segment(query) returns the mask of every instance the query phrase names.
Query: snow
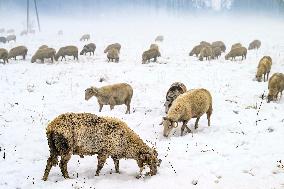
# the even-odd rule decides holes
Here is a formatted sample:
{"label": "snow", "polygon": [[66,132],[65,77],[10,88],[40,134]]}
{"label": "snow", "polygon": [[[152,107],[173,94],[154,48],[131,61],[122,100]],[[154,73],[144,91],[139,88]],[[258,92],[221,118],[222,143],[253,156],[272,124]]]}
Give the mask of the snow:
{"label": "snow", "polygon": [[[278,166],[280,160],[284,161],[283,135],[284,131],[284,97],[278,102],[268,103],[260,98],[262,94],[267,95],[267,82],[256,83],[254,77],[259,59],[265,55],[270,55],[273,60],[271,75],[276,72],[284,72],[284,25],[276,20],[261,18],[189,18],[143,19],[126,18],[119,22],[117,18],[94,21],[66,21],[62,27],[59,21],[45,21],[47,31],[28,37],[18,37],[18,42],[0,46],[9,49],[17,45],[25,45],[29,48],[27,60],[13,60],[7,65],[0,64],[0,148],[0,188],[8,189],[21,188],[35,189],[46,188],[137,188],[194,188],[198,189],[209,188],[267,189],[272,188],[282,188],[284,184],[284,169]],[[97,161],[95,155],[81,159],[77,156],[72,156],[67,168],[72,179],[63,179],[58,166],[52,168],[47,182],[41,181],[49,153],[45,132],[48,122],[64,112],[90,112],[102,116],[113,116],[124,120],[150,146],[155,145],[162,163],[156,176],[136,179],[139,170],[135,160],[121,160],[120,174],[114,173],[113,163],[109,158],[99,177],[95,177]],[[163,105],[166,93],[171,84],[177,81],[183,82],[189,88],[207,88],[213,96],[213,113],[211,117],[211,127],[207,126],[206,116],[201,117],[198,130],[193,130],[194,118],[188,124],[194,133],[180,137],[180,126],[166,139],[162,134],[163,127],[159,125],[164,115]],[[225,61],[224,53],[219,60],[199,62],[196,57],[189,57],[188,54],[193,46],[203,40],[209,41],[224,40],[228,50],[233,43],[240,42],[246,47],[255,38],[262,40],[262,47],[257,51],[249,51],[246,61]],[[106,105],[100,113],[96,98],[84,101],[84,90],[91,85],[102,86],[120,82],[128,82],[134,89],[130,115],[124,115],[126,106],[117,106],[111,111]],[[46,44],[56,49],[67,44],[75,44],[81,49],[85,43],[78,41],[83,33],[90,33],[92,42],[96,42],[97,48],[94,56],[80,56],[78,62],[69,57],[67,61],[52,63],[30,63],[31,56],[41,44]],[[159,44],[162,56],[158,59],[158,63],[141,64],[141,55],[150,45],[158,34],[163,34],[166,40]],[[122,46],[119,64],[107,63],[106,56],[103,52],[106,45],[113,42],[120,42]],[[57,31],[63,29],[63,36],[57,36]],[[100,82],[101,77],[106,81]]]}

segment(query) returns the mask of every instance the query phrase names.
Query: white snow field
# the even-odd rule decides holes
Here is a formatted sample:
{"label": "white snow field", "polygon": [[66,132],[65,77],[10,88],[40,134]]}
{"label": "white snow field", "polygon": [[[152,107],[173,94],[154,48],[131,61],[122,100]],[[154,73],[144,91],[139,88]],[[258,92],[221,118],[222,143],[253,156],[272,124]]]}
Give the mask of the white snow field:
{"label": "white snow field", "polygon": [[[284,189],[284,171],[283,167],[284,155],[284,96],[280,101],[268,103],[260,97],[268,94],[267,83],[254,81],[257,64],[262,56],[269,55],[273,60],[271,75],[276,72],[284,72],[284,21],[258,17],[254,18],[239,17],[235,18],[221,17],[201,18],[193,17],[139,19],[131,18],[110,18],[106,16],[99,20],[77,20],[61,22],[57,19],[43,21],[43,33],[23,37],[19,36],[16,43],[0,44],[0,46],[9,49],[18,45],[25,45],[29,48],[27,60],[11,60],[6,66],[0,63],[0,189],[7,189],[60,189],[64,188],[107,189],[113,188],[158,189],[172,188],[221,189]],[[108,159],[99,177],[95,176],[97,161],[96,156],[87,156],[83,159],[73,155],[67,167],[72,179],[64,179],[58,166],[52,168],[47,181],[41,181],[49,153],[45,130],[48,122],[64,112],[88,112],[103,116],[113,116],[123,120],[150,146],[155,145],[162,161],[156,176],[135,179],[139,169],[134,160],[120,160],[120,174],[115,174],[112,160]],[[180,136],[180,127],[176,128],[167,139],[162,135],[163,127],[159,124],[165,115],[163,105],[166,93],[171,84],[177,81],[183,82],[188,89],[207,88],[213,96],[213,111],[211,122],[211,128],[207,126],[206,116],[201,117],[197,131],[193,127],[195,119],[190,120],[188,124],[194,133]],[[247,60],[226,61],[223,54],[219,60],[199,62],[196,57],[189,57],[188,54],[192,47],[203,40],[210,41],[223,40],[227,47],[227,53],[233,43],[240,42],[246,47],[253,39],[260,39],[263,43],[258,51],[248,51]],[[104,106],[102,112],[98,112],[99,107],[95,96],[88,101],[84,101],[84,90],[91,86],[102,86],[122,82],[126,82],[132,85],[134,92],[131,105],[131,115],[125,115],[126,106],[116,106],[111,112],[109,106]],[[30,63],[31,57],[39,46],[45,44],[56,49],[65,45],[77,45],[80,51],[86,42],[79,42],[80,36],[85,33],[91,33],[91,39],[97,46],[95,56],[79,56],[79,61],[75,61],[70,57],[65,61],[53,63]],[[158,59],[158,63],[141,64],[141,56],[159,34],[164,35],[165,40],[159,44],[162,56]],[[119,42],[122,46],[119,63],[108,63],[103,49],[112,42]],[[14,23],[7,23],[7,27],[16,28],[17,34],[21,31]],[[57,36],[57,31],[63,29],[63,36]],[[100,82],[101,77],[106,81]],[[277,161],[282,160],[282,164]]]}

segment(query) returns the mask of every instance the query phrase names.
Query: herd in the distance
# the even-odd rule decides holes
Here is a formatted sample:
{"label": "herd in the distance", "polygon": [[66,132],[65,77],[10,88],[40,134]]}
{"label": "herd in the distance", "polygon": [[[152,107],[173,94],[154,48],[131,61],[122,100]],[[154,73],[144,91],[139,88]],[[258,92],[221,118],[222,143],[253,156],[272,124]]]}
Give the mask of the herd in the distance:
{"label": "herd in the distance", "polygon": [[[78,155],[82,158],[86,155],[97,155],[98,163],[97,165],[96,176],[98,176],[108,157],[112,157],[114,164],[116,173],[119,173],[119,159],[134,159],[140,169],[137,179],[141,177],[146,166],[151,170],[146,175],[156,175],[162,160],[158,159],[158,152],[154,147],[150,147],[132,130],[128,127],[126,123],[118,119],[109,117],[99,116],[89,113],[66,113],[58,116],[48,124],[46,132],[50,154],[46,164],[46,168],[44,172],[43,180],[47,180],[52,166],[59,164],[60,169],[64,178],[69,178],[67,165],[72,155]],[[203,88],[197,89],[188,89],[182,82],[175,82],[169,88],[166,95],[166,100],[164,104],[166,116],[163,119],[160,125],[163,125],[163,136],[168,137],[173,129],[178,127],[178,122],[182,122],[181,131],[181,137],[185,132],[192,133],[191,129],[186,125],[192,118],[196,118],[194,129],[198,129],[198,123],[201,117],[206,114],[209,127],[211,125],[210,120],[213,110],[213,100],[209,91]],[[91,86],[85,90],[85,100],[90,100],[93,96],[97,97],[100,113],[104,105],[110,105],[111,110],[117,105],[126,105],[126,115],[131,113],[130,107],[134,89],[128,83],[119,83],[100,87]],[[284,74],[280,73],[275,73],[269,78],[272,62],[271,56],[264,56],[259,62],[255,77],[258,82],[264,81],[268,81],[268,86],[269,92],[267,96],[267,102],[278,100],[279,93],[282,95],[284,88]],[[66,59],[66,56],[72,56],[78,60],[79,52],[77,46],[71,46],[61,47],[58,51],[43,44],[33,55],[31,61],[33,63],[39,60],[43,63],[45,59],[51,59],[51,62]],[[210,43],[203,41],[192,49],[189,55],[198,57],[199,61],[217,59],[226,51],[226,45],[221,41],[217,41]],[[0,49],[0,58],[7,62],[11,58],[15,58],[19,56],[26,58],[28,49],[23,46],[18,46],[8,51],[4,49]],[[247,54],[247,48],[236,42],[225,56],[226,60],[230,59],[234,60],[237,57],[246,58]],[[155,63],[161,55],[157,44],[151,44],[149,48],[142,55],[142,63],[150,62],[153,59]],[[104,52],[107,56],[109,62],[119,62],[119,57],[121,46],[118,42],[107,46]],[[93,55],[97,47],[93,42],[85,45],[79,55]],[[248,50],[260,48],[261,44],[260,40],[255,40],[249,44]],[[90,35],[86,34],[81,37],[80,41],[86,41],[90,40]],[[159,36],[154,40],[161,43],[164,39],[164,36]],[[62,35],[63,31],[59,31],[57,35]],[[60,162],[57,161],[59,156],[61,157]]]}

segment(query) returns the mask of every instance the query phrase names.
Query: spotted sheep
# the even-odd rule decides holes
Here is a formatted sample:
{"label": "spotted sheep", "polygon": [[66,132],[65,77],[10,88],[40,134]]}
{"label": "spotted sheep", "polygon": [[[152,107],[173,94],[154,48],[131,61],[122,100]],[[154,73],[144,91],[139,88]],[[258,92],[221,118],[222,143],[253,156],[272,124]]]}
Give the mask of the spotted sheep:
{"label": "spotted sheep", "polygon": [[[267,79],[268,81],[270,70],[271,70],[272,62],[272,58],[269,56],[264,56],[259,62],[257,69],[256,78],[258,82],[261,82],[262,78],[263,75],[264,78],[264,83]],[[267,77],[267,78],[265,77],[266,75]]]}
{"label": "spotted sheep", "polygon": [[142,172],[147,165],[150,169],[150,172],[146,173],[146,175],[152,176],[157,174],[157,167],[160,166],[161,160],[159,160],[157,151],[146,144],[143,141],[135,132],[128,127],[126,123],[116,118],[106,117],[101,117],[88,113],[66,113],[60,115],[50,122],[46,128],[46,132],[50,154],[49,158],[47,160],[46,166],[42,180],[47,181],[52,166],[56,166],[58,163],[58,158],[60,155],[61,159],[59,165],[62,174],[64,178],[69,178],[67,167],[67,165],[72,155],[77,155],[81,156],[88,155],[97,155],[98,163],[97,165],[96,176],[99,176],[100,172],[104,165],[108,157],[112,157],[115,167],[116,173],[119,173],[119,159],[132,159],[136,161],[140,170],[140,172],[137,178],[142,177]]}

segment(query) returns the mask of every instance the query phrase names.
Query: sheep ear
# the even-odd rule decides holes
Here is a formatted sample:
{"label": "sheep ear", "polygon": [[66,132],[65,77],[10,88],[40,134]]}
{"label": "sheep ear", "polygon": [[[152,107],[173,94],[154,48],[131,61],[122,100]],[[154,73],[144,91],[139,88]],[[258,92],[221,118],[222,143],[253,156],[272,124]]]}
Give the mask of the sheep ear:
{"label": "sheep ear", "polygon": [[163,117],[163,120],[168,120],[168,118],[167,117]]}

